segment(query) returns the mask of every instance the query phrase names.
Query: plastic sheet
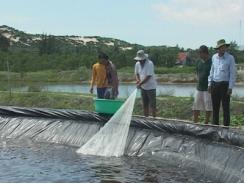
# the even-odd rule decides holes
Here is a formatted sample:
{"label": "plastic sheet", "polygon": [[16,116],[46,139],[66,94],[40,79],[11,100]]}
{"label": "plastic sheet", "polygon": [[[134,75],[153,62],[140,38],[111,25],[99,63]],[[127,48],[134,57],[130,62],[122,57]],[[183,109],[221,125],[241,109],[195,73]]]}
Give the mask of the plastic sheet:
{"label": "plastic sheet", "polygon": [[[238,129],[207,125],[193,124],[189,122],[185,122],[180,120],[156,119],[137,117],[133,117],[126,144],[126,155],[131,156],[146,157],[158,162],[172,164],[185,168],[191,168],[200,171],[200,177],[206,177],[215,182],[243,182],[244,164],[243,131]],[[0,137],[20,139],[30,138],[36,141],[52,142],[71,145],[79,147],[88,141],[104,124],[108,119],[97,114],[84,111],[46,109],[32,108],[6,107],[0,107]]]}
{"label": "plastic sheet", "polygon": [[[159,131],[193,136],[220,142],[224,142],[230,144],[242,147],[244,147],[244,134],[242,130],[234,128],[230,128],[219,126],[209,125],[195,124],[185,121],[181,120],[159,119],[153,119],[137,116],[132,118],[131,127],[135,127],[148,129],[155,130]],[[63,119],[87,121],[100,122],[103,124],[106,123],[109,118],[110,117],[102,116],[96,113],[86,111],[61,109],[32,108],[16,107],[4,106],[0,106],[0,115],[4,116],[19,117],[35,117],[42,118]]]}
{"label": "plastic sheet", "polygon": [[136,88],[135,90],[128,98],[124,103],[119,109],[102,128],[87,142],[80,148],[77,151],[77,153],[88,155],[92,155],[110,157],[114,156],[116,157],[120,157],[124,155],[125,147],[128,133],[131,121],[134,106],[137,90]]}

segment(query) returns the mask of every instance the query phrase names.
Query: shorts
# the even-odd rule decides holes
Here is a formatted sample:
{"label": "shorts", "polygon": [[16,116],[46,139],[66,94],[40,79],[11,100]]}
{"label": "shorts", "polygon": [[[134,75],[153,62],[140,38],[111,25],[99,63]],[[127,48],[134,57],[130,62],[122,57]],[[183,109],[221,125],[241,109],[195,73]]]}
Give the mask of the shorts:
{"label": "shorts", "polygon": [[156,109],[156,89],[147,90],[141,89],[141,93],[143,105],[145,107],[149,107],[149,105],[152,109]]}
{"label": "shorts", "polygon": [[212,105],[211,94],[206,91],[198,91],[197,89],[196,93],[195,98],[193,105],[193,110],[204,111],[213,111],[212,109]]}

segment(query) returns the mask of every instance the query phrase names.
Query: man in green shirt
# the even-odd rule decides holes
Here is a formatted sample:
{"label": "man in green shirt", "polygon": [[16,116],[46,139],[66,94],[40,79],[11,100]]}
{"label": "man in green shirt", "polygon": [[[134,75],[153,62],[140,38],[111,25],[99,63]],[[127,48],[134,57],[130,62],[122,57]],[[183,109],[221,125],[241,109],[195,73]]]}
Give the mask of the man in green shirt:
{"label": "man in green shirt", "polygon": [[204,45],[201,45],[199,49],[199,54],[200,58],[197,62],[196,70],[197,74],[198,83],[197,84],[197,89],[195,99],[193,106],[193,111],[194,121],[196,124],[199,120],[199,117],[200,111],[205,111],[206,113],[205,120],[205,124],[208,124],[212,111],[212,102],[210,93],[208,93],[208,77],[210,72],[211,66],[212,63],[210,58],[209,57],[208,47]]}

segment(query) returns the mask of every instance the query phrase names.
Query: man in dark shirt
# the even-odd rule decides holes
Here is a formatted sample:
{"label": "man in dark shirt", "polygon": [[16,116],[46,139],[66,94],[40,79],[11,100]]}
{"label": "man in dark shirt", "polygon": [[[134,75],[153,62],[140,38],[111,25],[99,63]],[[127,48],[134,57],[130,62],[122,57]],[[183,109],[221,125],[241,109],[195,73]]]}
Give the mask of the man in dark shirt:
{"label": "man in dark shirt", "polygon": [[207,46],[203,45],[199,48],[199,54],[200,58],[197,62],[197,66],[196,69],[198,81],[197,85],[197,89],[195,99],[193,106],[193,111],[194,121],[196,124],[199,120],[199,115],[201,110],[206,112],[205,120],[205,124],[208,124],[212,111],[212,103],[211,96],[208,92],[208,77],[210,72],[211,66],[212,63],[210,57],[209,59],[209,54]]}

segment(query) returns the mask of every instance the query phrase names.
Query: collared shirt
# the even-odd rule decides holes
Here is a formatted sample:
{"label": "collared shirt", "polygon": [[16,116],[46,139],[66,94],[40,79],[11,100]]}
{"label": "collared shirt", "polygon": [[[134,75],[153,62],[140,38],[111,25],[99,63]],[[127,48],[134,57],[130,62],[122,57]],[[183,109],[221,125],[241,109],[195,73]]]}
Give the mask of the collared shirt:
{"label": "collared shirt", "polygon": [[236,70],[235,61],[233,56],[226,52],[225,53],[222,57],[219,57],[218,53],[214,54],[212,58],[212,64],[209,77],[208,78],[208,82],[209,82],[208,86],[211,86],[211,83],[212,81],[217,82],[225,81],[229,82],[229,88],[231,89],[234,87],[236,78]]}
{"label": "collared shirt", "polygon": [[117,73],[116,67],[110,60],[109,62],[106,66],[107,74],[108,87],[112,87],[114,92],[118,93],[118,89],[119,81]]}
{"label": "collared shirt", "polygon": [[146,90],[156,89],[157,85],[155,78],[154,70],[154,66],[153,62],[148,59],[147,59],[144,64],[145,65],[141,66],[140,61],[136,62],[135,67],[135,74],[139,74],[140,79],[141,81],[145,79],[147,76],[151,76],[148,81],[141,85],[142,88]]}
{"label": "collared shirt", "polygon": [[110,60],[106,66],[107,74],[108,85],[113,87],[115,87],[113,86],[118,87],[118,83],[119,81],[116,68],[114,64],[113,64]]}

